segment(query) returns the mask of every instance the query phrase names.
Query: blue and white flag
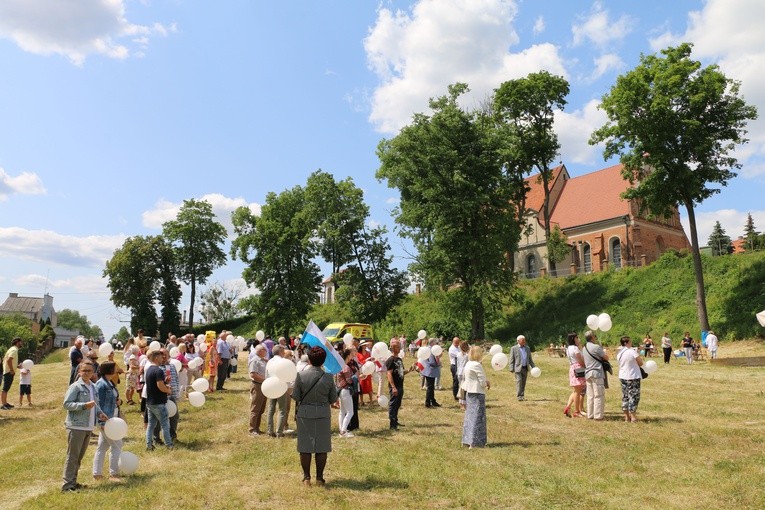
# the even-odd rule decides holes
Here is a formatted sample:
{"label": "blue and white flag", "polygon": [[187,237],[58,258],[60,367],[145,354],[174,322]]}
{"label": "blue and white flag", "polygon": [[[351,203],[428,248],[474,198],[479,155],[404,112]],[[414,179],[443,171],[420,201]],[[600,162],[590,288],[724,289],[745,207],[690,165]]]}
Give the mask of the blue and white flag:
{"label": "blue and white flag", "polygon": [[327,352],[327,356],[323,366],[326,372],[333,374],[339,373],[347,365],[344,361],[313,321],[310,321],[305,331],[302,336],[300,343],[312,346],[317,346],[322,348]]}

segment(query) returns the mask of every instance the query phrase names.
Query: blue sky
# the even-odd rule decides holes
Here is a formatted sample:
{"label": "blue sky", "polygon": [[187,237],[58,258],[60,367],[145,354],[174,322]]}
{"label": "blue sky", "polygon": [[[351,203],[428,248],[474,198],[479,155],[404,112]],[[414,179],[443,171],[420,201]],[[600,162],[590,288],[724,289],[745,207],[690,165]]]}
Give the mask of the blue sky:
{"label": "blue sky", "polygon": [[[682,41],[694,42],[694,57],[707,64],[717,63],[728,76],[742,81],[742,93],[765,116],[765,34],[761,27],[765,6],[758,0],[603,2],[477,0],[253,2],[249,0],[209,2],[142,0],[14,0],[0,3],[0,300],[10,291],[32,296],[52,293],[56,309],[75,308],[112,335],[130,315],[112,305],[101,273],[105,262],[127,236],[157,234],[186,198],[207,199],[226,226],[232,209],[245,204],[257,212],[267,193],[303,184],[310,173],[320,168],[342,179],[350,175],[364,191],[374,222],[392,227],[390,212],[397,202],[397,192],[376,181],[376,147],[381,138],[394,136],[415,112],[426,111],[428,97],[444,94],[447,84],[465,80],[472,88],[464,106],[476,105],[502,82],[542,69],[567,77],[571,86],[568,107],[555,118],[562,146],[561,159],[574,177],[607,166],[600,148],[586,145],[589,134],[606,120],[596,105],[618,75],[636,66],[640,56]],[[741,234],[747,211],[765,231],[765,119],[750,124],[750,143],[737,152],[744,167],[726,189],[696,209],[702,244],[717,219],[734,239]],[[243,265],[231,261],[209,281],[237,283]],[[406,267],[400,240],[391,236],[399,267]]]}

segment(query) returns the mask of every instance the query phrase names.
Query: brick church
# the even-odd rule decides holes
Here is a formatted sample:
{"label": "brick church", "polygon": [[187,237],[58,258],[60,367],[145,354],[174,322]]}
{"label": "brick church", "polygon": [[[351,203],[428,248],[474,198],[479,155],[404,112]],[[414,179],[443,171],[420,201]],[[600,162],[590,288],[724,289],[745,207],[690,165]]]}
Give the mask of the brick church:
{"label": "brick church", "polygon": [[[580,176],[571,178],[564,164],[555,168],[550,186],[550,216],[551,226],[557,225],[563,232],[571,249],[565,260],[556,264],[556,276],[603,271],[609,267],[640,266],[652,263],[664,252],[670,249],[691,248],[682,226],[677,209],[667,218],[650,218],[640,212],[637,203],[619,196],[631,185],[621,177],[622,165],[620,164]],[[525,179],[530,189],[526,196],[527,228],[519,243],[519,249],[514,255],[515,270],[530,278],[546,274],[548,265],[543,219],[544,190],[536,174]]]}

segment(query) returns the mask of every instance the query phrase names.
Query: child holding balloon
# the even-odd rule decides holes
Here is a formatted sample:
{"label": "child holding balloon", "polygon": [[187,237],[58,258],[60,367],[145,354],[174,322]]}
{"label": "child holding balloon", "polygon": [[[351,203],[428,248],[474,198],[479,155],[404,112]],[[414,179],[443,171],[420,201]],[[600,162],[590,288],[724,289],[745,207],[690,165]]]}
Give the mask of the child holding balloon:
{"label": "child holding balloon", "polygon": [[31,391],[32,377],[31,370],[22,365],[22,367],[20,370],[20,392],[19,407],[22,407],[24,395],[27,395],[28,406],[32,407],[31,396]]}

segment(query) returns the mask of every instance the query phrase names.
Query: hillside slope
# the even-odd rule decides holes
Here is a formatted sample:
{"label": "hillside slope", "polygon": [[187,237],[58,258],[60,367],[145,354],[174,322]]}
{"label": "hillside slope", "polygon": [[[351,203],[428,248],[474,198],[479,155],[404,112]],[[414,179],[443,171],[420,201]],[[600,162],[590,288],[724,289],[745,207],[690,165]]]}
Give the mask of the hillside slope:
{"label": "hillside slope", "polygon": [[[642,339],[648,330],[657,341],[665,330],[677,341],[687,329],[695,339],[700,337],[695,301],[695,285],[691,257],[669,251],[655,263],[645,268],[627,268],[616,271],[554,279],[548,278],[520,282],[520,301],[508,310],[505,320],[490,333],[492,337],[506,341],[523,332],[536,347],[560,342],[568,331],[584,332],[587,314],[606,312],[612,316],[613,329],[600,337],[609,343],[615,343],[622,334]],[[710,325],[721,339],[731,340],[764,336],[765,330],[756,322],[755,313],[765,309],[765,252],[728,256],[703,258]]]}

